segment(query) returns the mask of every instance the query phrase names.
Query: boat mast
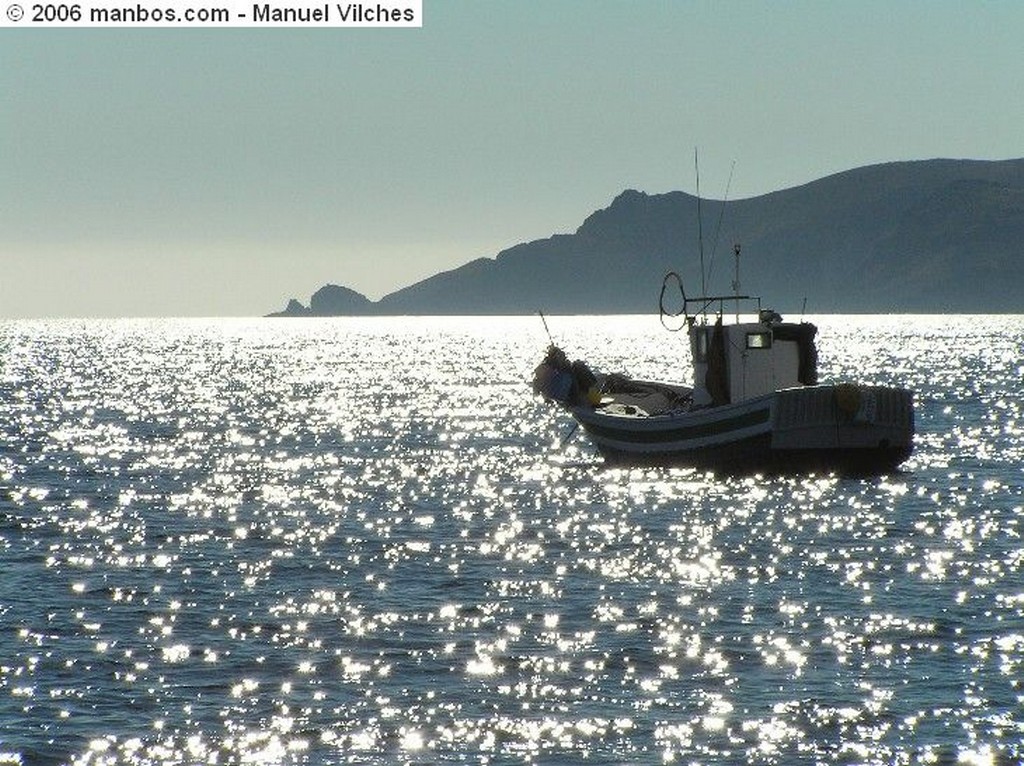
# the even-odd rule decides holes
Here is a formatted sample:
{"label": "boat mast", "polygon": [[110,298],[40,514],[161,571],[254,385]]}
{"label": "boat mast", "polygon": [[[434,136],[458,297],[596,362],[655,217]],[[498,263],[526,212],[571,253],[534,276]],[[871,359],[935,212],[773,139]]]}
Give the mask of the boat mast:
{"label": "boat mast", "polygon": [[[698,155],[698,151],[695,146],[694,159],[695,167],[698,227],[698,238],[701,278],[701,295],[703,300],[707,296],[706,279],[702,230],[701,198]],[[702,310],[705,325],[707,322],[706,311],[707,307],[707,303],[705,300]]]}
{"label": "boat mast", "polygon": [[734,243],[734,255],[735,263],[734,278],[732,285],[735,298],[736,323],[738,324],[740,320],[740,261],[741,245],[738,243]]}

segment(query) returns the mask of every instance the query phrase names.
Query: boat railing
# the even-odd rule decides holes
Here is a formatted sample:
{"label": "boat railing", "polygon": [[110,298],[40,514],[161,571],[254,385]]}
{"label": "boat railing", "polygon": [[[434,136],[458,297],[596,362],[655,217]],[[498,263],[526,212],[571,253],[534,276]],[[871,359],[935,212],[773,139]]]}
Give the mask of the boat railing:
{"label": "boat railing", "polygon": [[693,324],[699,316],[707,317],[709,314],[717,316],[724,316],[727,310],[727,304],[729,304],[730,313],[735,313],[738,322],[740,315],[749,314],[758,318],[762,315],[761,298],[757,296],[741,295],[723,295],[721,296],[713,296],[685,297],[684,302],[684,309],[689,323]]}

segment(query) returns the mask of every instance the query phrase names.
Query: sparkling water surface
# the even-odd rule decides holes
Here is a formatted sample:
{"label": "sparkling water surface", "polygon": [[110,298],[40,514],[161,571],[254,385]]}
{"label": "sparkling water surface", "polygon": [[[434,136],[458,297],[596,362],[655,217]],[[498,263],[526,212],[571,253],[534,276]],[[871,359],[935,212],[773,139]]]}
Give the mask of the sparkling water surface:
{"label": "sparkling water surface", "polygon": [[[871,479],[722,477],[689,469],[607,469],[568,419],[534,398],[527,384],[549,341],[538,318],[0,321],[0,763],[43,764],[561,764],[1017,763],[1024,760],[1024,317],[818,317],[821,379],[907,385],[916,391],[917,451],[899,474]],[[686,381],[686,340],[647,317],[550,317],[551,332],[568,353],[603,369]]]}

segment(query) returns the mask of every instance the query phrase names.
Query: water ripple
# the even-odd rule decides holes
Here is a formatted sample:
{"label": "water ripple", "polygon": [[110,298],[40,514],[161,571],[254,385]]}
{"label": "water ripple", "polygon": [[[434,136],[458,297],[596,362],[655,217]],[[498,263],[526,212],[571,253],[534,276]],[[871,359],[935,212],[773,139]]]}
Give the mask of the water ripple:
{"label": "water ripple", "polygon": [[[634,762],[794,763],[1011,763],[1024,758],[1024,542],[1023,322],[1020,317],[820,317],[822,378],[908,384],[917,391],[918,447],[903,473],[878,479],[720,477],[685,469],[607,469],[562,419],[533,399],[525,382],[547,340],[538,322],[528,318],[251,321],[47,321],[0,322],[0,763],[153,764],[204,763],[312,764]],[[551,318],[555,335],[603,368],[659,377],[686,366],[683,345],[647,318]]]}

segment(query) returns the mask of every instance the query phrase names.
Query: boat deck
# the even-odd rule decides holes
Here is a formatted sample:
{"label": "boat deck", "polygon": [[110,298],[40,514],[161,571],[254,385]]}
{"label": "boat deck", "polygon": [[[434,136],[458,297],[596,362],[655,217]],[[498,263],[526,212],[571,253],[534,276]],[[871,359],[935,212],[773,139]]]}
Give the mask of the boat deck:
{"label": "boat deck", "polygon": [[600,401],[594,406],[594,410],[605,414],[625,416],[647,417],[687,411],[692,408],[692,389],[682,386],[625,379],[610,378],[602,382]]}

